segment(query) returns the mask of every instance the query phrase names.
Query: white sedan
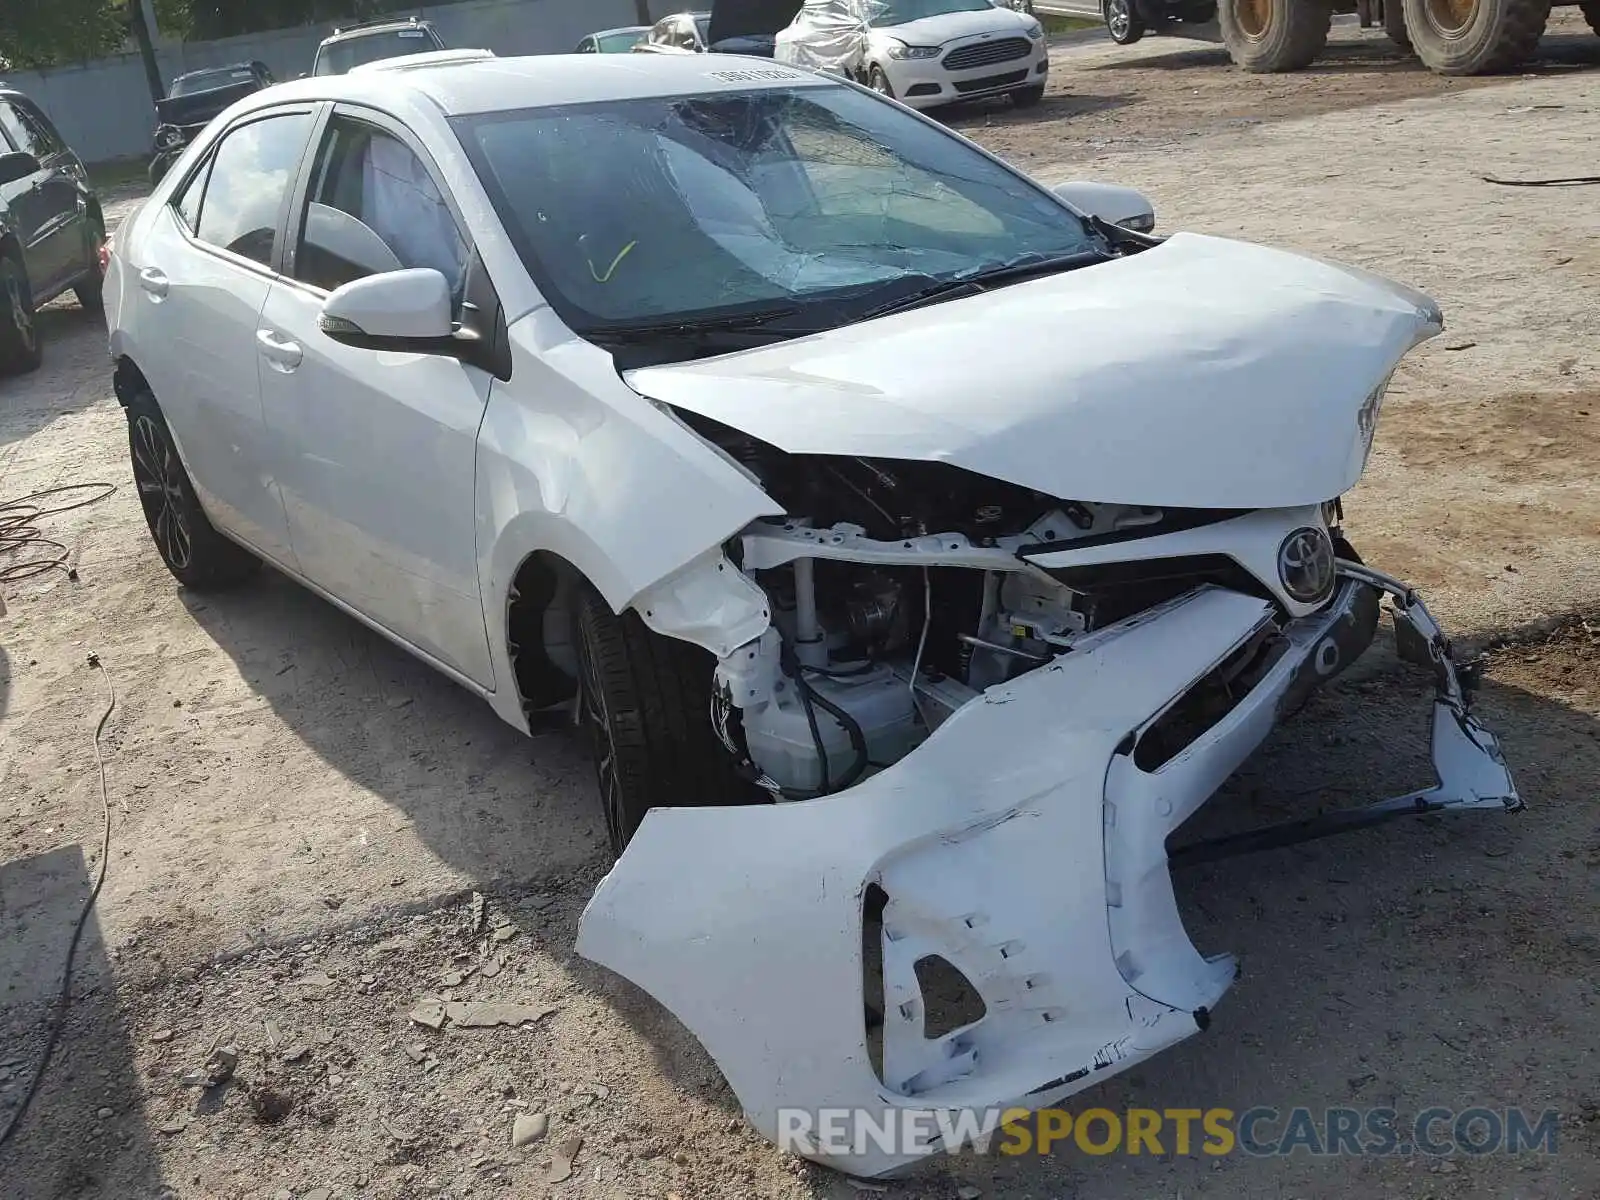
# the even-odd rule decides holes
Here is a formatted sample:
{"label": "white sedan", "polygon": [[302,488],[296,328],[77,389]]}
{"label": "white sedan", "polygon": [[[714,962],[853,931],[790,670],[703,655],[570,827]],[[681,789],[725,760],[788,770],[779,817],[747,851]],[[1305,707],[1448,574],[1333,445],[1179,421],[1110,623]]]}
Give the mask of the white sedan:
{"label": "white sedan", "polygon": [[[1273,249],[1183,232],[1163,240],[1125,228],[1140,199],[1116,188],[1048,190],[939,125],[852,84],[769,62],[700,55],[580,55],[501,60],[457,50],[281,85],[237,103],[195,141],[116,240],[105,290],[117,394],[127,411],[134,478],[159,555],[188,588],[233,586],[267,562],[456,680],[523,730],[538,711],[575,705],[594,741],[599,798],[617,859],[582,917],[578,951],[634,980],[674,1012],[716,1059],[755,1127],[778,1139],[797,1112],[918,1113],[1051,1104],[1200,1030],[1236,973],[1231,956],[1202,957],[1185,936],[1169,875],[1168,838],[1306,696],[1365,650],[1389,595],[1402,654],[1432,670],[1435,785],[1324,820],[1171,851],[1176,863],[1421,811],[1521,807],[1494,739],[1469,711],[1470,686],[1414,590],[1361,564],[1345,539],[1340,498],[1363,473],[1386,383],[1400,357],[1443,327],[1431,299],[1369,274]],[[947,1142],[801,1146],[859,1174],[886,1174]]]}
{"label": "white sedan", "polygon": [[1048,51],[1042,24],[1028,12],[987,0],[807,0],[788,27],[777,34],[774,53],[776,60],[845,75],[919,110],[964,101],[1004,95],[1023,108],[1037,103],[1043,96],[1048,76]]}

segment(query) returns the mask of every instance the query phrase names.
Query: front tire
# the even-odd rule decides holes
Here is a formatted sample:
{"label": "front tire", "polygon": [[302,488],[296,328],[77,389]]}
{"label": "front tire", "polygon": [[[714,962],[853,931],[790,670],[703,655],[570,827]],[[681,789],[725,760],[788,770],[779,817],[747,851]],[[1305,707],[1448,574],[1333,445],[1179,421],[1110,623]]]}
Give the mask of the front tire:
{"label": "front tire", "polygon": [[1551,6],[1550,0],[1404,0],[1404,22],[1414,50],[1427,68],[1443,75],[1474,75],[1500,73],[1514,69],[1532,55],[1545,29]]}
{"label": "front tire", "polygon": [[1297,71],[1310,65],[1325,48],[1331,25],[1332,8],[1328,0],[1221,0],[1218,6],[1218,19],[1223,39],[1233,63],[1249,73],[1279,73]]}
{"label": "front tire", "polygon": [[1045,92],[1044,86],[1036,85],[1015,90],[1010,94],[1013,105],[1017,108],[1022,109],[1034,107],[1042,100]]}
{"label": "front tire", "polygon": [[747,804],[763,797],[737,776],[731,756],[712,729],[711,701],[715,660],[705,649],[652,632],[636,612],[616,614],[593,587],[584,582],[577,586],[573,609],[573,640],[578,657],[581,718],[592,744],[600,798],[611,850],[620,857],[650,808]]}
{"label": "front tire", "polygon": [[1600,0],[1583,0],[1579,7],[1589,26],[1595,34],[1600,35]]}
{"label": "front tire", "polygon": [[217,531],[207,519],[180,459],[166,423],[152,394],[146,391],[131,398],[126,409],[133,473],[139,497],[157,551],[173,576],[187,588],[197,591],[221,590],[238,584],[258,572],[260,561]]}
{"label": "front tire", "polygon": [[1139,41],[1146,33],[1146,25],[1136,8],[1134,0],[1105,0],[1104,19],[1109,36],[1117,45],[1130,45]]}
{"label": "front tire", "polygon": [[871,68],[868,75],[868,85],[873,91],[890,98],[895,98],[895,93],[880,65],[874,64]]}

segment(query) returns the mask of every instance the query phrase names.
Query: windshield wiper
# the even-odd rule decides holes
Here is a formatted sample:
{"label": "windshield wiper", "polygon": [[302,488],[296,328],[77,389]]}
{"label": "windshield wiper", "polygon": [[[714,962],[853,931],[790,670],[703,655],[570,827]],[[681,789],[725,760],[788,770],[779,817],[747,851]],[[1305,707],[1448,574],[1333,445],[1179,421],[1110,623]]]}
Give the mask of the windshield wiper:
{"label": "windshield wiper", "polygon": [[[770,323],[795,314],[800,311],[796,305],[749,313],[716,317],[596,326],[580,331],[583,336],[595,341],[629,344],[663,338],[690,338],[757,330]],[[808,329],[799,332],[814,332]]]}
{"label": "windshield wiper", "polygon": [[893,314],[964,294],[980,294],[994,287],[1106,261],[1111,257],[1098,248],[1052,257],[1032,256],[996,266],[935,281],[929,285],[871,309],[856,319],[862,321]]}

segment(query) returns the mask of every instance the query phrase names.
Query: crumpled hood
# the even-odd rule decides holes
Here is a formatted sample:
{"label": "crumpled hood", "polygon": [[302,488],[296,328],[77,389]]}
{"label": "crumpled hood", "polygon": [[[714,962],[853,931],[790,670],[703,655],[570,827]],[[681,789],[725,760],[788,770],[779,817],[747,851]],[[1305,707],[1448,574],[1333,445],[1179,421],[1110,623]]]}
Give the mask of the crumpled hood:
{"label": "crumpled hood", "polygon": [[1367,402],[1410,348],[1442,330],[1439,307],[1424,294],[1360,270],[1247,243],[1179,233],[1157,247],[1129,257],[754,350],[625,373],[628,384],[646,397],[716,420],[788,452],[941,461],[1065,499],[1171,507],[1262,508],[1321,503],[1350,489],[1364,470],[1376,413]]}

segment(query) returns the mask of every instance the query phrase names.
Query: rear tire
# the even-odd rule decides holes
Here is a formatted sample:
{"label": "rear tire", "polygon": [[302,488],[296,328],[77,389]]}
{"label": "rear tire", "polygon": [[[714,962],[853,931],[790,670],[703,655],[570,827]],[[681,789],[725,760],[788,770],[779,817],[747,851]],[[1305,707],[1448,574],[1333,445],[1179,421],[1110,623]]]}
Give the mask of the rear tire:
{"label": "rear tire", "polygon": [[1130,45],[1136,43],[1144,36],[1147,27],[1135,4],[1135,0],[1105,0],[1103,12],[1108,34],[1117,45]]}
{"label": "rear tire", "polygon": [[612,851],[620,857],[648,811],[659,806],[694,807],[758,802],[765,796],[737,776],[731,756],[712,729],[711,701],[715,660],[706,650],[650,631],[636,612],[616,614],[593,587],[584,581],[576,589],[573,611],[573,642],[577,650],[581,720],[592,742],[600,800]]}
{"label": "rear tire", "polygon": [[239,584],[259,571],[261,561],[219,533],[210,523],[199,502],[154,396],[146,390],[131,397],[127,406],[130,451],[136,487],[157,552],[173,576],[187,588],[197,591],[221,590]]}
{"label": "rear tire", "polygon": [[0,254],[0,375],[24,374],[37,370],[42,362],[42,340],[37,327],[36,312],[25,268],[20,258],[12,251]]}
{"label": "rear tire", "polygon": [[1042,99],[1045,92],[1044,86],[1036,85],[1013,91],[1010,95],[1014,107],[1021,109],[1035,107]]}
{"label": "rear tire", "polygon": [[1579,7],[1589,26],[1595,34],[1600,35],[1600,0],[1583,0]]}
{"label": "rear tire", "polygon": [[1547,22],[1551,6],[1550,0],[1404,0],[1404,21],[1411,43],[1423,64],[1436,73],[1446,75],[1474,75],[1507,72],[1522,64],[1536,49]]}
{"label": "rear tire", "polygon": [[1296,71],[1307,67],[1320,55],[1328,40],[1332,11],[1328,0],[1221,0],[1218,7],[1218,18],[1224,42],[1234,63],[1249,73],[1279,73]]}

